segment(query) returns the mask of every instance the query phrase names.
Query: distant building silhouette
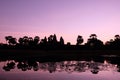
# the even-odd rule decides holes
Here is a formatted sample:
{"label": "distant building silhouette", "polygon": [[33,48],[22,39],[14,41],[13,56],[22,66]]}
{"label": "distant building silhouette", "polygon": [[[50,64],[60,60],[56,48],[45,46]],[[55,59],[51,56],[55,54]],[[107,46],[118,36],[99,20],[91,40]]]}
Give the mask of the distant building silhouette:
{"label": "distant building silhouette", "polygon": [[91,34],[88,39],[86,44],[85,42],[83,45],[81,45],[84,41],[83,37],[80,35],[79,34],[76,40],[76,45],[73,45],[69,42],[68,41],[66,45],[62,36],[60,38],[58,42],[56,34],[52,34],[54,35],[49,35],[51,36],[47,37],[46,36],[42,39],[41,40],[39,36],[35,36],[33,39],[33,37],[25,36],[19,38],[17,42],[17,39],[12,36],[5,36],[6,44],[0,44],[0,48],[7,48],[5,49],[10,48],[22,48],[27,49],[32,48],[36,49],[34,48],[39,49],[50,49],[48,50],[53,49],[51,50],[66,49],[64,48],[68,49],[79,50],[85,49],[83,50],[87,49],[85,50],[90,49],[120,49],[120,36],[118,34],[114,36],[114,39],[110,39],[110,41],[106,41],[105,44],[99,39],[98,39],[96,34]]}

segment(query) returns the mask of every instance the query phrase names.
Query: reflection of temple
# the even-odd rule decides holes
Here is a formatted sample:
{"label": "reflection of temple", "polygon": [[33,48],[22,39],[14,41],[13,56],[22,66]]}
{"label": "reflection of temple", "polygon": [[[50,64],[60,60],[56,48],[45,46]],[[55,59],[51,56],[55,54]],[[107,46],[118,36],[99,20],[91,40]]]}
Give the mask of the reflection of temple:
{"label": "reflection of temple", "polygon": [[51,73],[56,72],[61,72],[65,71],[69,73],[76,72],[82,72],[89,71],[93,73],[94,74],[96,74],[100,71],[107,71],[111,70],[116,71],[120,71],[120,67],[119,66],[114,64],[115,65],[108,63],[109,62],[105,60],[104,63],[97,62],[91,61],[69,61],[53,62],[40,62],[33,60],[34,61],[30,60],[25,61],[20,61],[8,60],[10,61],[6,61],[4,66],[3,67],[4,70],[6,71],[10,71],[10,70],[15,68],[16,66],[19,70],[20,69],[23,71],[31,70],[38,71],[38,70],[41,71],[47,71]]}

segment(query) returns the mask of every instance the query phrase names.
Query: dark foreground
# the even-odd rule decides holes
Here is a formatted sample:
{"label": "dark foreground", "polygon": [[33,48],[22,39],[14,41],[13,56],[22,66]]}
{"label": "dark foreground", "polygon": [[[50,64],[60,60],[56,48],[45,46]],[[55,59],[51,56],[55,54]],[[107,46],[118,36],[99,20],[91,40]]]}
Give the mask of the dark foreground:
{"label": "dark foreground", "polygon": [[0,50],[0,80],[72,80],[70,79],[75,80],[119,80],[120,78],[120,51],[118,50],[31,50],[9,49],[3,49],[5,50]]}
{"label": "dark foreground", "polygon": [[76,60],[84,58],[90,59],[94,58],[99,59],[101,55],[102,56],[106,55],[111,56],[111,55],[114,56],[120,56],[120,50],[33,50],[27,49],[29,50],[14,49],[2,49],[4,50],[0,50],[0,57],[4,59],[7,58],[32,58],[30,57],[35,58],[40,58],[41,60],[45,60],[47,61],[54,60],[52,61],[57,60]]}

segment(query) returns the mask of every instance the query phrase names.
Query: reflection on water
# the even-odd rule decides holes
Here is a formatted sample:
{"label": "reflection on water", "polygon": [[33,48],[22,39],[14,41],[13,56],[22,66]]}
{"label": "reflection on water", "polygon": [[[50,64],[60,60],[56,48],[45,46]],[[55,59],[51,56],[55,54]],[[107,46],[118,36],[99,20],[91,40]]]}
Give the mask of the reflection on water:
{"label": "reflection on water", "polygon": [[[72,78],[76,80],[80,80],[80,79],[84,80],[88,80],[90,78],[95,78],[93,79],[96,80],[111,80],[111,74],[112,76],[112,80],[119,80],[120,78],[120,67],[119,63],[115,63],[113,64],[109,63],[112,61],[104,60],[100,62],[97,62],[93,60],[87,61],[84,60],[80,61],[76,61],[74,60],[70,61],[48,62],[43,62],[32,59],[33,60],[29,59],[27,60],[9,60],[1,61],[0,64],[0,74],[2,77],[0,76],[0,80],[13,80],[18,79],[23,80],[27,79],[31,80],[34,79],[39,80],[41,79],[48,80],[50,76],[55,78],[51,79],[54,80],[60,80],[61,78],[60,76],[62,75],[63,80],[68,80]],[[19,77],[21,76],[25,75],[28,77]],[[16,76],[12,77],[10,77],[14,75],[17,75],[17,78]],[[56,76],[52,75],[50,74],[56,74]],[[27,73],[22,73],[25,72]],[[81,75],[83,76],[78,76]],[[47,77],[48,75],[48,79]],[[39,75],[40,74],[42,75]],[[93,74],[95,75],[92,75]]]}
{"label": "reflection on water", "polygon": [[56,72],[60,72],[64,71],[68,73],[77,72],[82,72],[89,71],[93,73],[94,74],[98,74],[99,71],[108,71],[110,70],[119,71],[119,66],[116,64],[112,64],[108,63],[105,59],[104,63],[97,62],[91,61],[69,61],[53,62],[46,62],[42,63],[35,61],[23,61],[17,62],[13,60],[9,60],[9,61],[4,62],[4,64],[2,68],[4,71],[9,71],[13,69],[15,69],[16,66],[18,70],[19,69],[22,71],[32,70],[37,71],[48,71],[50,73]]}
{"label": "reflection on water", "polygon": [[101,55],[104,57],[113,57],[111,58],[116,57],[120,57],[117,55]]}

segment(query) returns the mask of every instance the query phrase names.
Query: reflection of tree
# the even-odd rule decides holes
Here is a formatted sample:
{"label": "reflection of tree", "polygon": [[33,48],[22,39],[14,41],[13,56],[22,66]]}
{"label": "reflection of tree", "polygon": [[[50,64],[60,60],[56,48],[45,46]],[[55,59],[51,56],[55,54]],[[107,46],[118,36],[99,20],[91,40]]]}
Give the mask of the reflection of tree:
{"label": "reflection of tree", "polygon": [[33,69],[34,71],[38,71],[39,69],[38,63],[35,61],[29,60],[31,61],[28,61],[18,62],[18,66],[17,64],[18,69],[22,69],[20,70],[25,71]]}
{"label": "reflection of tree", "polygon": [[6,71],[10,71],[10,70],[15,68],[15,64],[17,63],[17,68],[23,71],[31,70],[38,71],[38,70],[43,71],[49,71],[49,73],[57,72],[58,70],[58,72],[65,71],[69,73],[76,72],[82,72],[89,71],[93,73],[94,74],[98,74],[99,71],[102,71],[112,69],[114,68],[115,69],[119,72],[120,71],[120,67],[118,65],[116,68],[116,65],[113,65],[109,63],[106,61],[103,62],[105,63],[101,63],[92,61],[69,61],[53,62],[41,62],[43,63],[33,60],[25,60],[21,61],[16,61],[18,62],[11,61],[7,63],[7,64],[3,66],[3,69]]}
{"label": "reflection of tree", "polygon": [[118,67],[117,71],[120,72],[120,66],[118,64],[117,69]]}
{"label": "reflection of tree", "polygon": [[98,68],[99,64],[93,61],[91,61],[89,65],[89,69],[90,68],[92,73],[95,74],[97,74],[99,71],[99,66]]}
{"label": "reflection of tree", "polygon": [[33,65],[33,69],[34,71],[38,71],[39,69],[39,67],[36,61]]}
{"label": "reflection of tree", "polygon": [[48,68],[47,68],[50,73],[52,73],[56,71],[56,66],[55,62],[48,62],[47,65],[48,63]]}
{"label": "reflection of tree", "polygon": [[88,66],[86,62],[79,62],[78,61],[77,66],[75,69],[76,71],[81,72],[85,72],[86,69],[84,69]]}
{"label": "reflection of tree", "polygon": [[27,71],[28,65],[24,62],[19,62],[17,66],[19,70],[20,69],[23,71]]}
{"label": "reflection of tree", "polygon": [[8,62],[7,64],[3,66],[3,69],[6,71],[10,71],[10,70],[15,68],[15,62],[11,61],[13,62]]}
{"label": "reflection of tree", "polygon": [[95,66],[97,67],[93,67],[93,69],[91,69],[91,72],[94,74],[98,74],[99,70],[99,67]]}
{"label": "reflection of tree", "polygon": [[40,70],[45,71],[47,71],[47,64],[45,63],[39,63],[39,66]]}

